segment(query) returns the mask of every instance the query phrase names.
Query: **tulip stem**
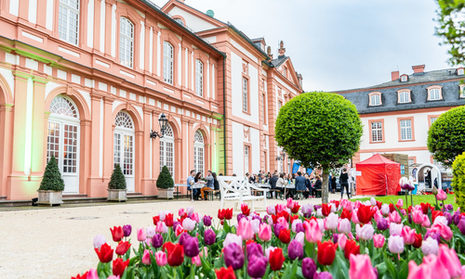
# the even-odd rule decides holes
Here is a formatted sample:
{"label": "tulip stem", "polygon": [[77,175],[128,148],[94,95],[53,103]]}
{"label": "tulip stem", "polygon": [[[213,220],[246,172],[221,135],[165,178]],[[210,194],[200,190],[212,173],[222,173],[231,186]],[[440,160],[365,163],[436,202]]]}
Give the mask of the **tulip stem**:
{"label": "tulip stem", "polygon": [[405,193],[406,208],[408,208],[408,189]]}

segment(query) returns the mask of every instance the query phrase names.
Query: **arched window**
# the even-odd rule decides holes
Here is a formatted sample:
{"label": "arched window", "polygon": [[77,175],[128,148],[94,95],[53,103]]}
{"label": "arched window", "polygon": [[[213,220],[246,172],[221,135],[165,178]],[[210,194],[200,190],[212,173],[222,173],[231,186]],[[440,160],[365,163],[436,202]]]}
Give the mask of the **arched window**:
{"label": "arched window", "polygon": [[410,90],[406,89],[403,89],[398,91],[398,103],[410,103],[411,101],[411,99]]}
{"label": "arched window", "polygon": [[382,105],[381,94],[380,92],[373,92],[369,94],[369,106],[377,106]]}
{"label": "arched window", "polygon": [[195,83],[196,93],[197,95],[202,97],[203,95],[203,64],[200,59],[196,59],[196,72]]}
{"label": "arched window", "polygon": [[76,45],[78,44],[79,24],[79,0],[59,0],[59,6],[58,31],[60,39],[72,44]]}
{"label": "arched window", "polygon": [[160,171],[162,170],[163,166],[167,166],[168,170],[169,170],[171,175],[174,177],[174,152],[175,154],[174,145],[174,134],[172,129],[169,123],[166,127],[164,135],[160,140]]}
{"label": "arched window", "polygon": [[427,100],[429,101],[433,101],[442,100],[442,87],[438,85],[434,85],[427,88],[428,94]]}
{"label": "arched window", "polygon": [[164,80],[166,83],[173,84],[173,57],[174,49],[172,45],[168,42],[164,41],[163,52],[163,72]]}
{"label": "arched window", "polygon": [[63,95],[57,95],[52,101],[50,107],[50,114],[48,122],[47,147],[47,162],[54,156],[57,160],[58,164],[65,186],[64,192],[69,193],[79,193],[79,135],[80,131],[79,120],[79,113],[76,106],[72,100]]}
{"label": "arched window", "polygon": [[124,17],[120,17],[120,40],[119,51],[120,63],[125,66],[132,68],[133,66],[134,44],[134,24],[128,19]]}
{"label": "arched window", "polygon": [[113,150],[114,152],[114,165],[120,165],[122,171],[125,177],[128,192],[134,192],[134,161],[135,163],[134,154],[134,126],[133,121],[131,117],[126,111],[121,111],[117,113],[115,119],[114,142]]}
{"label": "arched window", "polygon": [[195,131],[194,140],[194,168],[197,172],[201,172],[203,175],[205,170],[204,165],[204,157],[205,152],[204,139],[203,135],[200,130]]}

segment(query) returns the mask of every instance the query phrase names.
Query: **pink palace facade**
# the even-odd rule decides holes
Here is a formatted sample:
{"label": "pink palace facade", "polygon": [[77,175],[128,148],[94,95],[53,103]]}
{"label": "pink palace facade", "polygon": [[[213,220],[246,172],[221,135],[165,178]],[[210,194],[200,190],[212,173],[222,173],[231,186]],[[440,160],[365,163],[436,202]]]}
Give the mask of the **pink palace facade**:
{"label": "pink palace facade", "polygon": [[[128,186],[128,192],[141,195],[157,195],[156,180],[162,166],[167,165],[176,183],[184,183],[191,168],[204,173],[209,169],[224,174],[279,170],[286,172],[289,166],[288,158],[277,146],[274,140],[274,122],[280,107],[291,98],[302,92],[302,76],[296,73],[281,43],[278,57],[274,60],[264,39],[250,39],[234,27],[198,11],[181,1],[170,1],[161,9],[149,2],[141,0],[0,0],[0,162],[0,199],[21,200],[35,197],[48,159],[55,155],[65,183],[65,195],[96,197],[104,197],[115,164],[121,164]],[[150,139],[150,130],[159,131],[158,117],[163,113],[168,117],[169,126],[163,138]]]}

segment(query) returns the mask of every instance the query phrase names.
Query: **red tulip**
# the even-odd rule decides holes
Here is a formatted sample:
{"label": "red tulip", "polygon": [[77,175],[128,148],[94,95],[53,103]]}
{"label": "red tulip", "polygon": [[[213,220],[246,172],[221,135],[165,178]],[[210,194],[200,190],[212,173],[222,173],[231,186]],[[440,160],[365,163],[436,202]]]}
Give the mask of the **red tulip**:
{"label": "red tulip", "polygon": [[274,271],[279,270],[282,268],[283,263],[285,259],[284,258],[283,253],[281,248],[275,248],[274,250],[270,251],[269,257],[269,261],[271,269],[272,270]]}
{"label": "red tulip", "polygon": [[170,242],[166,242],[163,246],[163,250],[167,249],[166,250],[168,254],[168,264],[171,266],[178,266],[182,264],[184,260],[184,250],[182,245],[178,244],[174,244]]}
{"label": "red tulip", "polygon": [[217,214],[218,219],[223,220],[224,218],[224,210],[222,209],[218,209],[218,216]]}
{"label": "red tulip", "polygon": [[244,216],[249,216],[250,213],[250,209],[247,204],[242,204],[241,207],[242,214],[246,215]]}
{"label": "red tulip", "polygon": [[125,261],[124,261],[120,258],[118,258],[113,261],[113,263],[112,270],[114,275],[122,277],[121,276],[124,272],[124,271],[129,264],[129,259]]}
{"label": "red tulip", "polygon": [[341,214],[340,218],[343,219],[344,219],[344,218],[349,220],[350,221],[352,217],[352,211],[345,208],[344,208]]}
{"label": "red tulip", "polygon": [[335,256],[337,245],[338,244],[335,244],[331,241],[327,241],[325,242],[318,242],[318,249],[317,256],[318,262],[322,265],[330,265],[332,264],[334,260],[336,255]]}
{"label": "red tulip", "polygon": [[157,224],[160,220],[160,216],[156,215],[158,216],[154,216],[153,218],[153,222],[156,227]]}
{"label": "red tulip", "polygon": [[323,203],[322,206],[322,213],[326,218],[331,212],[331,205]]}
{"label": "red tulip", "polygon": [[99,248],[101,249],[95,248],[95,250],[96,252],[101,263],[107,263],[111,261],[113,257],[113,249],[106,243],[105,243]]}
{"label": "red tulip", "polygon": [[87,279],[88,271],[83,274],[82,275],[78,274],[77,275],[76,277],[71,277],[71,279]]}
{"label": "red tulip", "polygon": [[415,240],[413,244],[412,245],[416,248],[420,248],[422,244],[422,234],[420,233],[415,233]]}
{"label": "red tulip", "polygon": [[127,252],[131,245],[128,241],[120,241],[115,250],[115,253],[119,255],[123,255]]}
{"label": "red tulip", "polygon": [[115,242],[119,242],[123,238],[124,234],[123,230],[121,226],[114,226],[113,229],[111,227],[110,230],[112,234],[112,237]]}
{"label": "red tulip", "polygon": [[356,244],[356,241],[352,240],[347,240],[344,249],[344,256],[348,259],[350,259],[350,255],[352,254],[357,255],[360,253],[360,246]]}
{"label": "red tulip", "polygon": [[422,203],[420,204],[422,209],[423,214],[428,214],[428,211],[431,210],[432,212],[433,208],[429,203]]}
{"label": "red tulip", "polygon": [[366,224],[370,222],[375,212],[371,206],[368,206],[361,204],[357,212],[357,216],[359,221],[364,224]]}
{"label": "red tulip", "polygon": [[291,207],[291,212],[295,214],[298,213],[299,209],[300,209],[301,205],[300,205],[296,202],[294,202],[292,208]]}
{"label": "red tulip", "polygon": [[174,218],[172,213],[169,213],[165,215],[165,217],[164,221],[166,225],[166,226],[171,227],[173,226],[174,222]]}
{"label": "red tulip", "polygon": [[227,220],[231,220],[233,215],[233,209],[231,208],[229,209],[225,209],[224,218]]}
{"label": "red tulip", "polygon": [[227,267],[229,268],[225,268],[223,267],[218,270],[215,270],[216,275],[218,279],[236,279],[236,277],[233,269],[232,266]]}
{"label": "red tulip", "polygon": [[435,220],[437,216],[443,216],[443,212],[439,210],[433,210],[432,213],[432,223],[434,223],[434,219]]}
{"label": "red tulip", "polygon": [[280,241],[286,244],[288,244],[290,241],[290,229],[281,229],[279,233],[279,237]]}

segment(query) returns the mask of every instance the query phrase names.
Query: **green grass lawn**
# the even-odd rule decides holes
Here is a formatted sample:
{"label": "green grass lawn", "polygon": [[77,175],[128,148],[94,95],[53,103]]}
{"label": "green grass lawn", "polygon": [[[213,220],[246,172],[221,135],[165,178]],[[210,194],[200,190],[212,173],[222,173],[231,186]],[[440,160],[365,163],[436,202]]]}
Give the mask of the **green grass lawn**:
{"label": "green grass lawn", "polygon": [[[413,201],[414,205],[416,205],[422,203],[429,203],[433,205],[434,207],[435,203],[435,199],[434,195],[413,195]],[[398,199],[401,198],[404,202],[405,204],[405,196],[401,196],[391,195],[389,196],[375,196],[375,199],[384,203],[397,203]],[[451,194],[449,194],[447,199],[445,200],[445,204],[452,204],[455,210],[458,206],[455,202],[455,195]],[[351,200],[358,200],[363,201],[370,200],[370,197],[365,197],[363,198],[354,198]],[[409,205],[410,203],[410,197],[408,197]]]}

